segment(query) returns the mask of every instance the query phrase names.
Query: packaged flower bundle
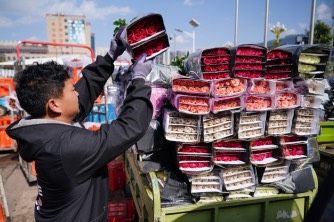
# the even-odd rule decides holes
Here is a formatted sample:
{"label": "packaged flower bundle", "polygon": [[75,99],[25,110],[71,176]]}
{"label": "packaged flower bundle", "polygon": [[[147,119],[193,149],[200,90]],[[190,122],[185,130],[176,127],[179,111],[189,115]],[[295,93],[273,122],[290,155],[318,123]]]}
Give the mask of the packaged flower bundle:
{"label": "packaged flower bundle", "polygon": [[178,154],[177,156],[179,168],[183,173],[192,175],[196,175],[205,173],[210,172],[213,168],[212,160],[212,156],[210,155],[188,154],[186,155],[182,154]]}
{"label": "packaged flower bundle", "polygon": [[164,24],[162,16],[159,14],[152,14],[154,13],[134,18],[125,28],[120,37],[128,52],[134,59],[137,59],[142,53],[146,52],[148,56],[148,59],[152,58],[157,55],[165,51],[169,47],[169,43]]}
{"label": "packaged flower bundle", "polygon": [[217,141],[213,143],[213,149],[218,150],[223,150],[227,151],[232,150],[246,151],[245,144],[244,146],[243,141],[239,140],[223,140],[221,141]]}
{"label": "packaged flower bundle", "polygon": [[236,97],[218,98],[210,98],[211,102],[211,112],[214,113],[218,113],[224,111],[243,108],[242,107],[243,105],[243,96],[240,96]]}
{"label": "packaged flower bundle", "polygon": [[240,45],[236,47],[236,58],[238,58],[238,56],[255,56],[266,57],[267,51],[265,47],[257,46],[259,45],[243,44],[245,45]]}
{"label": "packaged flower bundle", "polygon": [[283,148],[283,152],[285,159],[290,160],[304,158],[308,157],[307,156],[307,144],[299,144],[297,145],[288,145],[284,147]]}
{"label": "packaged flower bundle", "polygon": [[132,45],[146,40],[151,37],[153,37],[160,34],[160,33],[165,32],[165,29],[162,16],[157,14],[151,14],[135,21],[128,25],[126,29],[127,33],[127,38],[130,45]]}
{"label": "packaged flower bundle", "polygon": [[280,143],[282,146],[285,145],[302,144],[306,144],[308,139],[306,136],[288,135],[290,136],[284,136],[280,137]]}
{"label": "packaged flower bundle", "polygon": [[292,53],[288,51],[285,51],[281,49],[272,49],[274,50],[270,50],[267,54],[267,62],[276,61],[274,60],[280,61],[288,59],[292,59]]}
{"label": "packaged flower bundle", "polygon": [[294,85],[292,81],[288,80],[284,81],[276,81],[276,92],[286,91],[291,90],[294,88]]}
{"label": "packaged flower bundle", "polygon": [[151,59],[162,53],[168,49],[169,47],[169,43],[167,34],[164,33],[149,40],[137,46],[132,47],[130,52],[129,53],[135,60],[141,55],[144,53],[148,54],[147,55],[147,59]]}
{"label": "packaged flower bundle", "polygon": [[152,119],[156,120],[157,119],[160,117],[161,111],[164,104],[164,100],[168,98],[168,92],[167,88],[164,87],[159,85],[152,85],[152,92],[150,98],[150,100],[153,106],[153,114]]}
{"label": "packaged flower bundle", "polygon": [[234,64],[234,76],[236,77],[249,78],[259,78],[263,76],[265,70],[266,60],[266,55],[267,51],[266,48],[260,46],[254,45],[249,45],[245,44],[247,45],[240,45],[236,47],[233,48]]}
{"label": "packaged flower bundle", "polygon": [[176,94],[174,93],[171,98],[171,102],[176,109],[180,112],[191,114],[201,115],[205,115],[210,113],[210,102],[209,97],[180,94]]}
{"label": "packaged flower bundle", "polygon": [[270,164],[277,161],[282,156],[277,144],[276,145],[273,137],[263,137],[265,138],[255,139],[250,141],[249,143],[250,151],[251,163],[255,165],[265,165]]}
{"label": "packaged flower bundle", "polygon": [[248,95],[250,96],[245,96],[245,109],[248,111],[264,111],[273,109],[274,105],[273,100],[274,102],[274,100],[273,96],[262,96]]}
{"label": "packaged flower bundle", "polygon": [[249,82],[250,84],[248,91],[251,94],[274,94],[276,89],[276,85],[275,82],[272,81],[262,80],[263,79],[259,80],[253,79]]}
{"label": "packaged flower bundle", "polygon": [[210,91],[210,82],[188,78],[178,78],[172,80],[172,90],[173,92],[182,93],[192,94],[203,95],[209,95]]}
{"label": "packaged flower bundle", "polygon": [[238,123],[238,138],[241,139],[246,139],[253,138],[261,136],[263,136],[265,131],[265,124],[267,113],[265,112],[241,112]]}
{"label": "packaged flower bundle", "polygon": [[200,116],[194,115],[190,115],[178,112],[174,110],[169,109],[165,109],[164,111],[163,122],[163,126],[165,133],[165,138],[170,141],[187,142],[199,142],[200,138]]}
{"label": "packaged flower bundle", "polygon": [[310,95],[306,95],[301,97],[301,107],[304,108],[312,108],[317,109],[321,108],[322,102],[322,100],[318,97]]}
{"label": "packaged flower bundle", "polygon": [[187,72],[192,73],[201,79],[208,80],[214,80],[226,78],[230,77],[231,73],[231,67],[230,62],[231,64],[230,48],[220,47],[218,48],[211,48],[196,52],[192,53],[188,57],[185,62],[185,68]]}
{"label": "packaged flower bundle", "polygon": [[179,162],[179,166],[180,170],[187,174],[189,173],[187,172],[196,172],[209,171],[213,168],[212,167],[210,160],[211,157],[205,156],[201,156],[183,155],[179,155],[178,160]]}
{"label": "packaged flower bundle", "polygon": [[326,64],[328,60],[328,56],[327,52],[323,48],[322,52],[313,48],[311,46],[311,48],[303,50],[300,54],[298,60],[298,67],[299,77],[303,79],[308,79],[316,77],[316,76],[322,78],[325,70]]}
{"label": "packaged flower bundle", "polygon": [[274,143],[274,139],[271,137],[264,137],[266,138],[255,139],[250,141],[250,146],[252,150],[266,149],[271,148],[277,148],[279,147],[275,144]]}
{"label": "packaged flower bundle", "polygon": [[248,158],[247,152],[243,151],[236,151],[238,150],[233,151],[215,150],[214,153],[214,164],[219,166],[226,165],[241,165],[246,164],[246,162]]}
{"label": "packaged flower bundle", "polygon": [[196,143],[194,144],[178,144],[177,148],[177,152],[178,154],[191,155],[210,156],[211,156],[211,152],[208,144],[202,143]]}
{"label": "packaged flower bundle", "polygon": [[[308,79],[316,77],[322,78],[325,70],[326,64],[328,60],[330,51],[329,47],[325,45],[315,45],[307,44],[303,45],[286,45],[278,47],[271,51],[281,51],[286,53],[284,54],[290,54],[292,59],[292,70],[293,76],[290,76],[294,78]],[[271,50],[268,54],[270,55]]]}
{"label": "packaged flower bundle", "polygon": [[223,177],[224,187],[227,191],[231,191],[243,189],[252,187],[256,184],[255,175],[252,167],[248,165],[247,166],[235,167],[230,167],[223,170]]}
{"label": "packaged flower bundle", "polygon": [[278,160],[277,156],[275,159],[273,149],[260,149],[262,150],[258,150],[254,151],[252,150],[250,155],[251,163],[255,165],[265,165],[273,163],[277,161],[279,161]]}
{"label": "packaged flower bundle", "polygon": [[270,135],[281,135],[291,133],[292,123],[294,114],[294,110],[292,109],[281,110],[283,109],[279,110],[274,110],[269,113],[268,130],[268,132],[266,132]]}
{"label": "packaged flower bundle", "polygon": [[294,134],[303,136],[306,135],[317,135],[319,132],[319,124],[318,124],[320,116],[320,111],[315,109],[296,109],[295,112],[293,125],[292,127],[292,131]]}
{"label": "packaged flower bundle", "polygon": [[251,79],[256,78],[261,78],[264,74],[264,70],[234,70],[234,76],[243,78],[247,78]]}
{"label": "packaged flower bundle", "polygon": [[289,171],[289,165],[287,164],[285,165],[269,166],[265,167],[264,173],[262,175],[261,179],[261,183],[271,183],[283,180],[286,178],[287,178]]}
{"label": "packaged flower bundle", "polygon": [[221,193],[222,191],[222,186],[223,184],[220,170],[213,170],[211,172],[192,177],[191,180],[191,193]]}
{"label": "packaged flower bundle", "polygon": [[244,93],[246,91],[247,87],[247,80],[238,78],[229,78],[231,79],[226,79],[214,81],[212,83],[212,92],[213,96],[218,97],[229,96],[240,95]]}
{"label": "packaged flower bundle", "polygon": [[281,93],[277,93],[275,96],[275,107],[278,109],[288,108],[288,109],[292,108],[296,108],[296,107],[300,106],[300,102],[301,98],[299,94],[290,92],[283,92]]}
{"label": "packaged flower bundle", "polygon": [[224,138],[228,137],[232,135],[233,135],[234,120],[234,116],[232,113],[228,112],[223,112],[225,113],[216,114],[212,114],[203,116],[203,138],[204,142],[210,142]]}

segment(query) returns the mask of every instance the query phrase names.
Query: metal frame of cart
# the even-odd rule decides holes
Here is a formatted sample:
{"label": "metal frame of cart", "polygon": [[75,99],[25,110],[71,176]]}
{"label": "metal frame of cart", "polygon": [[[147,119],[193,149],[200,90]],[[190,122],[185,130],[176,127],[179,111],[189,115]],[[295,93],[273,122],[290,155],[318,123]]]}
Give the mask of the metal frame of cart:
{"label": "metal frame of cart", "polygon": [[[317,177],[313,170],[313,177],[315,181],[316,187],[313,191],[297,194],[281,194],[265,197],[250,198],[242,200],[235,200],[179,206],[161,208],[160,193],[157,177],[153,171],[146,175],[140,173],[134,154],[127,150],[125,156],[127,182],[130,188],[135,205],[138,217],[141,222],[147,221],[152,222],[167,221],[179,222],[210,221],[214,222],[245,221],[251,222],[296,221],[302,221],[308,210],[317,191]],[[149,185],[146,176],[150,177],[152,188]]]}

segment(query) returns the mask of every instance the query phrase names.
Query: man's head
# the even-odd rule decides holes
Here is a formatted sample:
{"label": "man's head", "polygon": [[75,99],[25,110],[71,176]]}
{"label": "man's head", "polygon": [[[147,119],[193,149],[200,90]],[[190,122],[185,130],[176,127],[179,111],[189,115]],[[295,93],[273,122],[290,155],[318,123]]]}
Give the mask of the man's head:
{"label": "man's head", "polygon": [[65,119],[72,118],[71,121],[79,111],[78,98],[78,94],[75,90],[67,70],[64,66],[60,65],[53,61],[42,64],[37,63],[16,74],[15,79],[16,86],[15,86],[18,99],[22,108],[34,118],[49,118],[58,119],[62,121]]}

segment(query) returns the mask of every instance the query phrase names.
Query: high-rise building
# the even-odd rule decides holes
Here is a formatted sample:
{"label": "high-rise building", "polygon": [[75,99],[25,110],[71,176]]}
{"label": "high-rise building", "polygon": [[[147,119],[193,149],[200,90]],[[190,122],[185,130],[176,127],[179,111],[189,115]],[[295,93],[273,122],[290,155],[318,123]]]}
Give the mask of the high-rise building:
{"label": "high-rise building", "polygon": [[[60,13],[55,14],[46,14],[47,32],[47,41],[50,42],[65,43],[86,45],[93,48],[95,47],[91,45],[91,30],[90,23],[86,21],[85,16],[75,15],[67,15]],[[49,46],[49,53],[62,54],[67,54],[84,53],[88,55],[89,51],[85,49],[76,48],[70,47],[63,47]]]}

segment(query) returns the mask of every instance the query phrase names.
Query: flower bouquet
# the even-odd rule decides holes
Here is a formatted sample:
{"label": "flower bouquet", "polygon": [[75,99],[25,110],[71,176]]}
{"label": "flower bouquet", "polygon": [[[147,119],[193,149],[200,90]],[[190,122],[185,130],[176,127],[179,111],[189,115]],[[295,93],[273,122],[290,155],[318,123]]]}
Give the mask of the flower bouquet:
{"label": "flower bouquet", "polygon": [[214,113],[218,113],[224,111],[235,109],[240,109],[243,105],[243,96],[239,96],[237,97],[219,98],[210,98],[211,102],[211,112]]}
{"label": "flower bouquet", "polygon": [[[190,145],[184,150],[180,153],[180,149],[181,149],[185,146],[183,145],[177,149],[179,150],[177,156],[179,168],[183,173],[187,174],[191,174],[195,175],[211,171],[213,167],[212,160],[212,156],[208,149],[208,147],[206,148],[207,152],[202,152],[204,151],[204,147],[196,147],[196,143],[195,146]],[[181,154],[182,153],[189,153],[187,154]]]}
{"label": "flower bouquet", "polygon": [[241,139],[255,138],[256,137],[263,136],[265,131],[265,124],[267,113],[268,112],[241,112],[239,119],[238,126],[238,138]]}
{"label": "flower bouquet", "polygon": [[176,78],[178,79],[173,79],[172,84],[172,90],[173,92],[182,93],[192,94],[203,95],[209,95],[210,91],[210,82],[205,81],[201,80],[192,79],[188,78]]}
{"label": "flower bouquet", "polygon": [[273,96],[259,96],[251,95],[245,97],[245,109],[248,111],[264,111],[273,109],[273,100],[274,100]]}
{"label": "flower bouquet", "polygon": [[173,93],[171,97],[171,102],[176,109],[180,112],[184,113],[200,115],[204,115],[209,114],[210,110],[210,102],[209,97],[197,96],[188,95],[182,94],[177,94]]}
{"label": "flower bouquet", "polygon": [[203,138],[204,142],[210,142],[224,138],[228,137],[232,135],[233,135],[233,131],[234,117],[232,113],[228,112],[224,113],[223,113],[216,115],[211,115],[213,114],[203,116]]}
{"label": "flower bouquet", "polygon": [[141,54],[146,53],[147,55],[147,59],[149,59],[153,58],[167,50],[169,46],[168,36],[164,33],[164,34],[157,36],[145,42],[140,45],[136,46],[134,46],[129,54],[136,60]]}
{"label": "flower bouquet", "polygon": [[277,93],[275,96],[275,107],[278,109],[286,109],[295,108],[299,106],[300,106],[300,99],[301,101],[300,95],[295,93],[289,92],[284,92],[280,93]]}
{"label": "flower bouquet", "polygon": [[218,141],[213,143],[213,149],[218,150],[222,150],[227,151],[231,150],[246,151],[246,149],[244,147],[243,141],[239,140],[224,140],[222,141]]}
{"label": "flower bouquet", "polygon": [[255,165],[266,165],[277,161],[282,156],[277,144],[276,145],[273,137],[265,137],[259,139],[251,140],[249,143],[250,150],[251,154],[250,153],[251,159],[251,163]]}
{"label": "flower bouquet", "polygon": [[229,48],[220,47],[222,48],[212,48],[192,53],[188,57],[185,62],[185,68],[187,72],[191,73],[201,79],[208,80],[214,80],[226,78],[230,77],[231,67],[230,63],[231,61],[230,52]]}
{"label": "flower bouquet", "polygon": [[255,175],[252,167],[250,166],[243,166],[239,167],[230,167],[223,170],[223,176],[224,186],[227,191],[239,190],[252,187],[255,185]]}
{"label": "flower bouquet", "polygon": [[276,92],[286,91],[290,90],[294,88],[294,85],[292,81],[288,80],[289,81],[276,81]]}
{"label": "flower bouquet", "polygon": [[287,178],[289,171],[289,164],[284,165],[270,166],[265,167],[265,169],[261,179],[261,183],[271,183],[283,180],[286,178]]}
{"label": "flower bouquet", "polygon": [[194,115],[190,115],[178,112],[174,110],[169,109],[165,109],[164,111],[163,122],[163,126],[165,133],[165,138],[170,141],[187,142],[199,142],[200,138],[199,139],[200,131],[200,116]]}
{"label": "flower bouquet", "polygon": [[214,164],[217,165],[242,165],[246,163],[248,157],[246,152],[244,151],[231,151],[215,150],[214,155]]}
{"label": "flower bouquet", "polygon": [[149,59],[153,58],[158,55],[167,50],[169,46],[169,43],[164,24],[162,16],[159,14],[148,14],[141,17],[137,17],[130,22],[125,28],[120,37],[127,50],[131,57],[136,60],[142,53],[146,53]]}
{"label": "flower bouquet", "polygon": [[267,79],[286,79],[291,77],[291,75],[293,68],[293,63],[292,54],[291,52],[280,49],[273,49],[267,53],[267,60],[266,67],[267,71],[265,75],[263,76]]}
{"label": "flower bouquet", "polygon": [[213,170],[211,172],[191,177],[191,193],[221,193],[222,191],[222,185],[221,170]]}
{"label": "flower bouquet", "polygon": [[231,78],[227,79],[226,79],[214,81],[212,83],[212,92],[213,96],[217,97],[230,96],[240,95],[244,93],[246,91],[247,87],[247,80],[238,78]]}
{"label": "flower bouquet", "polygon": [[319,132],[319,125],[320,111],[315,109],[296,109],[295,112],[294,122],[292,127],[292,131],[294,134],[302,136],[307,135],[317,135]]}
{"label": "flower bouquet", "polygon": [[236,47],[234,47],[232,51],[233,51],[234,61],[233,59],[234,65],[234,76],[236,77],[249,78],[259,78],[263,76],[265,69],[266,59],[266,55],[267,51],[265,47],[261,47],[256,45],[246,44],[244,45],[240,45]]}
{"label": "flower bouquet", "polygon": [[293,109],[289,109],[287,110],[275,110],[271,111],[269,115],[270,115],[268,123],[268,132],[266,132],[270,135],[279,135],[291,133],[292,123],[293,119],[294,111]]}
{"label": "flower bouquet", "polygon": [[262,79],[260,80],[252,79],[250,82],[250,86],[248,92],[251,94],[274,94],[275,92],[276,86],[275,82],[271,81],[263,80]]}
{"label": "flower bouquet", "polygon": [[284,147],[283,148],[283,153],[285,157],[285,159],[291,160],[295,159],[306,158],[307,156],[307,145],[305,144],[300,144],[298,145],[288,145]]}

